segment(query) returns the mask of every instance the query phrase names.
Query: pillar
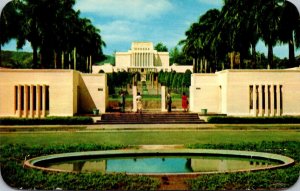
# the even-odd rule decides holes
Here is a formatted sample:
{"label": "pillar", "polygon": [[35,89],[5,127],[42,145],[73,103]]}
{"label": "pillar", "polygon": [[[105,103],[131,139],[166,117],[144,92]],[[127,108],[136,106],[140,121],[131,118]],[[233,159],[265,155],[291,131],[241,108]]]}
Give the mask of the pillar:
{"label": "pillar", "polygon": [[146,64],[148,68],[149,66],[149,53],[146,53],[146,61],[147,59]]}
{"label": "pillar", "polygon": [[17,97],[18,101],[18,107],[17,105],[18,110],[17,111],[18,117],[21,117],[22,115],[21,107],[22,103],[21,98],[22,98],[21,93],[21,85],[18,85],[18,99]]}
{"label": "pillar", "polygon": [[140,59],[140,53],[136,54],[138,55],[138,67],[140,67],[140,62],[141,64]]}
{"label": "pillar", "polygon": [[34,86],[32,84],[30,87],[30,112],[29,117],[32,118],[34,117],[34,112],[33,108],[34,104],[34,93],[33,95],[34,91],[33,93]]}
{"label": "pillar", "polygon": [[46,85],[43,85],[42,88],[42,117],[46,117]]}
{"label": "pillar", "polygon": [[40,117],[40,108],[41,104],[40,100],[41,96],[40,85],[37,85],[36,88],[36,115],[39,119]]}
{"label": "pillar", "polygon": [[166,108],[166,86],[161,86],[161,111],[163,112],[167,111]]}
{"label": "pillar", "polygon": [[142,51],[141,56],[141,66],[144,67],[144,53]]}
{"label": "pillar", "polygon": [[149,63],[150,61],[149,66],[152,67],[153,67],[152,55],[154,54],[150,53],[149,54]]}
{"label": "pillar", "polygon": [[270,116],[274,116],[275,112],[274,114],[274,85],[271,85],[270,88]]}
{"label": "pillar", "polygon": [[28,109],[29,107],[28,108],[29,104],[28,102],[29,98],[29,94],[28,90],[29,86],[27,85],[25,85],[24,88],[24,117],[27,118],[28,116]]}
{"label": "pillar", "polygon": [[269,110],[269,85],[265,85],[265,115],[268,116],[270,115]]}
{"label": "pillar", "polygon": [[137,104],[136,100],[137,92],[137,87],[135,84],[132,88],[133,103],[133,105],[132,109],[133,107],[132,111],[135,112],[137,111]]}
{"label": "pillar", "polygon": [[276,98],[277,102],[277,110],[276,114],[277,116],[281,116],[281,112],[280,105],[281,101],[280,103],[280,86],[278,83],[276,87],[277,91],[276,89],[277,96],[276,94],[277,100]]}
{"label": "pillar", "polygon": [[264,115],[263,111],[264,113],[263,108],[263,96],[262,85],[259,85],[259,92],[258,90],[259,96],[259,114],[260,116],[264,116]]}
{"label": "pillar", "polygon": [[257,111],[257,92],[258,94],[256,86],[254,83],[253,88],[253,106],[254,116],[256,117],[258,112]]}
{"label": "pillar", "polygon": [[136,51],[135,56],[135,67],[139,66],[138,65],[138,55]]}
{"label": "pillar", "polygon": [[135,53],[133,51],[132,56],[132,65],[134,68],[135,64]]}

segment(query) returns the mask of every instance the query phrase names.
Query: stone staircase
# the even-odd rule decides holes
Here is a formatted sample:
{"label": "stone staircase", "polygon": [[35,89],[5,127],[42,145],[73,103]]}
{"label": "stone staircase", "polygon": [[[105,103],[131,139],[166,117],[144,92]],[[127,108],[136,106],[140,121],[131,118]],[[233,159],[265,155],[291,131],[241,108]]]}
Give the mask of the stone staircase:
{"label": "stone staircase", "polygon": [[106,113],[101,115],[101,119],[96,122],[98,124],[196,124],[205,123],[203,122],[205,121],[200,119],[197,113],[190,113],[176,112],[173,112],[169,113],[140,113],[142,114],[136,113]]}

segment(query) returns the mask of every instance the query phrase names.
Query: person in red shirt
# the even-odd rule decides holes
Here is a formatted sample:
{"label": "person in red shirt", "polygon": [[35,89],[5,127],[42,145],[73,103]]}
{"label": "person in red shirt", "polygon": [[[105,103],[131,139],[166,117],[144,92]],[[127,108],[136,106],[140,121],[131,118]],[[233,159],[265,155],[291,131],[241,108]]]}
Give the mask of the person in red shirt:
{"label": "person in red shirt", "polygon": [[188,111],[188,106],[189,102],[188,104],[188,98],[185,93],[186,92],[183,92],[182,99],[182,107],[184,111],[184,112]]}

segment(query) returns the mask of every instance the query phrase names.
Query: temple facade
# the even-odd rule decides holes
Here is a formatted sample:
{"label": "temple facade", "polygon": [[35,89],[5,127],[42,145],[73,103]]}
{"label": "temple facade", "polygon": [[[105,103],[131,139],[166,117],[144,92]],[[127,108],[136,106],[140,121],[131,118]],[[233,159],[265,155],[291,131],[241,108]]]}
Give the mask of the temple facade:
{"label": "temple facade", "polygon": [[105,73],[109,73],[121,71],[134,72],[138,72],[141,74],[145,74],[150,72],[157,73],[162,70],[163,71],[174,71],[183,73],[187,70],[193,71],[193,66],[182,66],[175,64],[170,66],[169,59],[169,52],[159,52],[155,50],[152,42],[132,42],[131,49],[126,52],[116,52],[115,57],[115,67],[108,63],[100,66],[93,66],[93,73],[99,73],[99,71],[103,71]]}

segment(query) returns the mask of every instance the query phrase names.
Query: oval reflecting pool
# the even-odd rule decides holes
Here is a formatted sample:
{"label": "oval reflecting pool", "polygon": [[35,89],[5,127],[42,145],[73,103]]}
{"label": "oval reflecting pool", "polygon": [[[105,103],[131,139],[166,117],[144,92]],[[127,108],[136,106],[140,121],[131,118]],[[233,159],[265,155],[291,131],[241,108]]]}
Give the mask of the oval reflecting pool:
{"label": "oval reflecting pool", "polygon": [[56,155],[52,155],[40,157],[26,161],[25,165],[30,167],[54,171],[81,172],[121,173],[150,174],[156,174],[169,173],[173,174],[184,173],[197,173],[201,174],[210,173],[229,172],[257,170],[276,168],[292,164],[294,162],[293,159],[280,155],[265,153],[238,151],[206,150],[195,149],[182,149],[184,150],[168,151],[140,151],[134,150],[130,151],[126,150],[122,151],[102,151],[92,152],[68,153]]}

